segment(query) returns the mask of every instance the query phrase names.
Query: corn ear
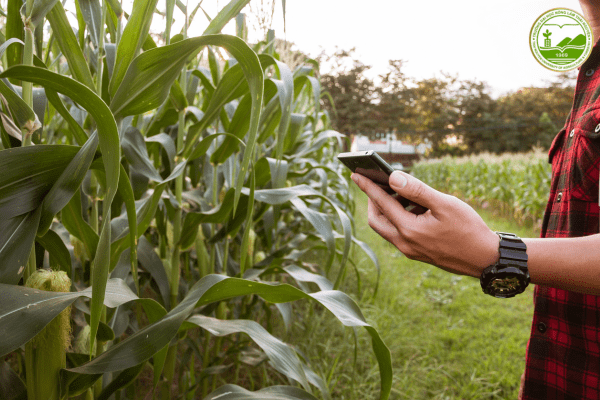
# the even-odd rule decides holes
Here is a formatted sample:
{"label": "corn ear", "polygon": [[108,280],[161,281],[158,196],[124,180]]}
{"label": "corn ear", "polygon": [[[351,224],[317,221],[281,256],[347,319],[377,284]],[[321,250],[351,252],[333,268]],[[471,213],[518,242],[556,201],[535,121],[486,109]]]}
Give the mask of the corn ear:
{"label": "corn ear", "polygon": [[[55,318],[37,335],[26,345],[26,358],[28,399],[33,400],[59,399],[60,391],[59,373],[62,368],[66,368],[66,351],[70,344],[71,331],[70,320],[70,307],[68,307]],[[26,287],[55,292],[70,292],[71,281],[64,271],[57,271],[37,270],[27,279]]]}

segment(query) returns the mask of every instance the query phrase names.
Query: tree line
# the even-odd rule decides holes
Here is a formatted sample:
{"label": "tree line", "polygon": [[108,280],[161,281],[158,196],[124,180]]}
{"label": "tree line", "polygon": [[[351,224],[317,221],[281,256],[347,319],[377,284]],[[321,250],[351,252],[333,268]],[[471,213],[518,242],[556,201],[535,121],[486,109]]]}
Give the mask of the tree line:
{"label": "tree line", "polygon": [[535,147],[548,148],[553,138],[564,124],[572,104],[575,78],[575,72],[561,73],[544,87],[527,87],[494,99],[491,95],[491,87],[485,82],[474,80],[463,80],[448,74],[420,80],[409,77],[403,71],[405,60],[390,60],[387,71],[374,80],[367,77],[370,67],[356,58],[353,50],[339,50],[331,56],[321,55],[318,60],[331,65],[331,71],[321,75],[321,83],[331,97],[323,103],[330,113],[335,129],[345,134],[362,134],[374,138],[383,133],[395,133],[396,138],[414,143],[427,143],[431,145],[430,156],[438,156],[447,154],[462,155],[483,152],[501,153],[506,152],[526,152]]}

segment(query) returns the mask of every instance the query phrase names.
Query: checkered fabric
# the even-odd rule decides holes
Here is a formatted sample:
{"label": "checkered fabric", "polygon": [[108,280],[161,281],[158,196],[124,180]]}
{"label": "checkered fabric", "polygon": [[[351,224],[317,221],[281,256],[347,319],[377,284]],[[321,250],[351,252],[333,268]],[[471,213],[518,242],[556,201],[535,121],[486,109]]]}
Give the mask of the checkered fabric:
{"label": "checkered fabric", "polygon": [[[534,313],[530,339],[528,344],[523,399],[532,400],[600,399],[600,296],[587,295],[554,288],[537,286],[534,291]],[[550,195],[543,222],[541,237],[578,237],[599,233],[599,208],[598,203],[600,152],[600,41],[595,45],[589,58],[580,68],[575,93],[573,107],[564,127],[555,138],[549,151],[549,160],[552,165],[552,177]]]}

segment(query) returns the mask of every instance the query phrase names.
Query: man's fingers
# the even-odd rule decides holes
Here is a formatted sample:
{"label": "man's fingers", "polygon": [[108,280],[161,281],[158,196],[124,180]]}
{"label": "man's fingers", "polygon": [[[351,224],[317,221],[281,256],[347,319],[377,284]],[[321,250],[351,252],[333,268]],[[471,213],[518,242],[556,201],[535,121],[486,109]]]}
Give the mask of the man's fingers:
{"label": "man's fingers", "polygon": [[401,196],[417,204],[425,207],[431,210],[435,214],[440,205],[446,203],[446,196],[442,193],[425,184],[416,178],[410,175],[400,171],[394,171],[390,176],[390,186]]}
{"label": "man's fingers", "polygon": [[394,245],[395,239],[397,236],[397,230],[395,226],[389,221],[385,215],[383,215],[375,203],[369,198],[368,201],[368,216],[369,226],[385,239]]}
{"label": "man's fingers", "polygon": [[369,198],[384,216],[388,220],[398,229],[404,224],[400,221],[407,221],[415,219],[415,215],[405,210],[398,200],[388,194],[376,184],[369,179],[356,173],[351,175],[351,177],[361,190],[366,193]]}

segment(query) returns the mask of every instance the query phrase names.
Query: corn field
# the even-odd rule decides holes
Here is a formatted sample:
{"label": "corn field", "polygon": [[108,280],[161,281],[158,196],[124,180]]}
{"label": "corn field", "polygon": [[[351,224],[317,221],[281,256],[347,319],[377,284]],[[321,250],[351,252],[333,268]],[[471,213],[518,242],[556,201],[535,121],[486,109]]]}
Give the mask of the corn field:
{"label": "corn field", "polygon": [[[368,254],[375,275],[379,264],[371,249],[353,236],[353,200],[348,189],[349,174],[335,161],[344,136],[330,129],[329,115],[321,110],[318,64],[312,60],[292,71],[274,50],[274,34],[271,30],[264,41],[250,45],[245,40],[245,18],[241,12],[250,0],[232,0],[211,17],[199,5],[190,10],[179,0],[166,0],[166,25],[160,37],[149,34],[158,0],[134,0],[130,14],[115,0],[75,0],[76,23],[72,27],[63,3],[56,0],[8,0],[0,2],[0,120],[0,399],[133,399],[137,398],[190,399],[302,399],[331,398],[325,381],[296,350],[274,335],[275,330],[307,317],[295,312],[294,302],[303,299],[336,317],[344,326],[367,329],[380,372],[380,400],[389,398],[392,379],[390,353],[375,329],[368,325],[354,301],[342,291],[347,274],[355,268],[351,248]],[[171,32],[175,6],[186,18],[181,32]],[[237,27],[237,36],[219,33],[233,19]],[[205,26],[203,35],[187,36],[190,24]],[[307,262],[320,255],[318,264]]]}
{"label": "corn field", "polygon": [[470,203],[492,208],[504,215],[509,216],[524,224],[539,224],[544,213],[550,187],[551,167],[547,160],[547,153],[538,150],[533,152],[521,155],[509,154],[498,156],[489,154],[460,158],[446,158],[418,163],[413,168],[413,174],[428,184],[441,191],[456,195]]}

